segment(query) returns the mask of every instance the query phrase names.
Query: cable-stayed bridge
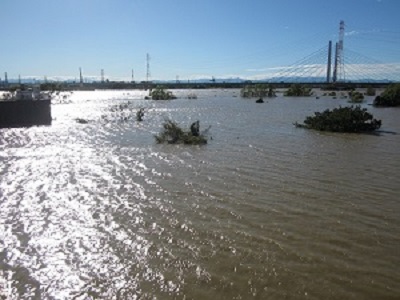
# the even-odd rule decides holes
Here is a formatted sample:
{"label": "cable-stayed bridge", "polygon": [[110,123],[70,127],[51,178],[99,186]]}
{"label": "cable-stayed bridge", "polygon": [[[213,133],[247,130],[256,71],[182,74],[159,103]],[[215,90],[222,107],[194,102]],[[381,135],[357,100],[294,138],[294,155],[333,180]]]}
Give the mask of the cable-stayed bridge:
{"label": "cable-stayed bridge", "polygon": [[340,25],[339,40],[333,48],[331,41],[316,51],[306,56],[292,64],[284,67],[277,68],[267,81],[272,82],[283,82],[288,83],[292,82],[339,83],[355,83],[359,82],[366,83],[377,83],[400,82],[400,62],[394,63],[383,62],[369,57],[360,53],[344,47],[344,22],[341,20]]}
{"label": "cable-stayed bridge", "polygon": [[327,45],[290,65],[278,68],[274,74],[266,80],[273,82],[314,82],[318,83],[349,82],[377,83],[400,82],[400,63],[384,63],[352,50],[346,48],[343,52],[343,62],[341,67],[337,69],[337,76],[335,81],[333,78],[334,63],[331,64],[330,71],[328,63],[329,46]]}

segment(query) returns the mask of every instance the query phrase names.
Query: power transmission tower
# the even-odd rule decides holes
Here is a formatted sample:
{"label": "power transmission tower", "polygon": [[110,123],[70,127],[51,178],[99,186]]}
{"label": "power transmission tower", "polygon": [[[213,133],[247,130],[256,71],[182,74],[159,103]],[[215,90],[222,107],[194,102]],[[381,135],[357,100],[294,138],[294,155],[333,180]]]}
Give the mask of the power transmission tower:
{"label": "power transmission tower", "polygon": [[146,76],[146,82],[149,83],[149,79],[151,75],[150,74],[150,56],[147,52],[146,59],[146,65],[147,69]]}
{"label": "power transmission tower", "polygon": [[6,71],[5,73],[5,77],[4,82],[6,86],[8,83],[8,75]]}
{"label": "power transmission tower", "polygon": [[134,83],[134,71],[132,68],[131,78],[131,82]]}
{"label": "power transmission tower", "polygon": [[79,68],[80,74],[80,85],[82,86],[83,85],[83,81],[82,70],[83,69]]}
{"label": "power transmission tower", "polygon": [[104,83],[104,69],[101,69],[101,83]]}

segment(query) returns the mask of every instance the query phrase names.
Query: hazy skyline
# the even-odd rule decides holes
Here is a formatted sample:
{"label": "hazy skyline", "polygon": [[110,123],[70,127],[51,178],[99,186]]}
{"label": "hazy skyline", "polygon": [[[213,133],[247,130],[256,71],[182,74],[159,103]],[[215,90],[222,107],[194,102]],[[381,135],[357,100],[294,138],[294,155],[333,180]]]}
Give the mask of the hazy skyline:
{"label": "hazy skyline", "polygon": [[346,25],[345,47],[383,63],[400,63],[400,20],[397,15],[400,8],[400,0],[343,0],[331,1],[309,0],[296,1],[290,0],[217,1],[171,0],[70,0],[66,1],[50,0],[0,0],[0,18],[2,22],[0,29],[0,77],[4,80],[4,72],[8,72],[8,78],[47,77],[78,78],[80,66],[85,77],[100,77],[100,70],[104,69],[105,77],[114,80],[130,80],[133,68],[136,81],[146,80],[146,53],[150,54],[151,80],[174,80],[178,75],[181,80],[212,77],[227,78],[231,77],[258,78],[265,76],[277,68],[289,65],[326,45],[329,40],[337,41],[340,20],[344,20]]}

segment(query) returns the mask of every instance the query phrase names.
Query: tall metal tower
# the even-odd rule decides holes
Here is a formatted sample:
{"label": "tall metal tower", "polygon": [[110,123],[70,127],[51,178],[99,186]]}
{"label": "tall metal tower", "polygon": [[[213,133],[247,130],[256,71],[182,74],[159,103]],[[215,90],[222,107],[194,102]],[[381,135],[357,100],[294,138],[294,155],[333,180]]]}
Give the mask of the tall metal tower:
{"label": "tall metal tower", "polygon": [[132,68],[131,77],[131,82],[134,83],[134,71]]}
{"label": "tall metal tower", "polygon": [[150,74],[150,56],[147,52],[146,59],[146,65],[147,69],[146,76],[146,80],[147,84],[149,82]]}
{"label": "tall metal tower", "polygon": [[80,74],[80,84],[83,85],[83,81],[82,70],[80,66],[79,70]]}
{"label": "tall metal tower", "polygon": [[340,80],[345,81],[345,77],[344,60],[344,42],[345,26],[344,21],[340,21],[339,39],[338,48],[339,52],[338,61],[339,67],[340,73],[339,71],[340,76]]}
{"label": "tall metal tower", "polygon": [[335,57],[335,65],[334,69],[333,82],[341,81],[345,81],[344,59],[344,36],[345,26],[344,21],[340,21],[339,32],[339,40],[337,44],[336,42]]}
{"label": "tall metal tower", "polygon": [[327,83],[329,84],[331,80],[331,65],[332,49],[332,41],[329,41],[328,48],[328,54],[327,71]]}
{"label": "tall metal tower", "polygon": [[6,71],[5,73],[5,77],[4,82],[6,86],[8,83],[8,75]]}
{"label": "tall metal tower", "polygon": [[332,82],[335,83],[337,82],[337,77],[338,61],[338,55],[337,57],[338,49],[338,43],[336,43],[335,46],[335,53],[334,66]]}
{"label": "tall metal tower", "polygon": [[101,69],[101,83],[104,83],[104,69]]}

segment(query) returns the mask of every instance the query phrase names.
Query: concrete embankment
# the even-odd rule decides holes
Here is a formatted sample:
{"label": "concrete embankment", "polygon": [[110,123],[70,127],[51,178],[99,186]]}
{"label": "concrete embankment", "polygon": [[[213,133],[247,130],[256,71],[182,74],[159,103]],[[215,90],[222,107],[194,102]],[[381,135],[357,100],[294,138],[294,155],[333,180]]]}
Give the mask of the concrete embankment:
{"label": "concrete embankment", "polygon": [[0,128],[5,128],[26,127],[38,125],[51,125],[52,120],[51,113],[51,100],[39,100],[35,101],[0,101]]}

